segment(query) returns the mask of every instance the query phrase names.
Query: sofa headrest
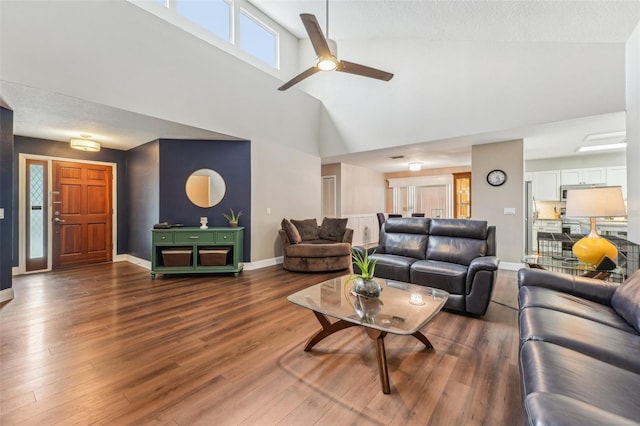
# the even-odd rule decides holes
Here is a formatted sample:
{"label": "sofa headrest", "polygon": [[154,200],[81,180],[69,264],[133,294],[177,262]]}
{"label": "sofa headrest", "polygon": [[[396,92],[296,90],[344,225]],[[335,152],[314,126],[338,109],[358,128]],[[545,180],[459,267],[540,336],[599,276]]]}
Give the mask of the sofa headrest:
{"label": "sofa headrest", "polygon": [[428,234],[429,226],[430,219],[426,218],[388,218],[383,226],[385,233],[399,233],[422,234]]}
{"label": "sofa headrest", "polygon": [[442,236],[457,237],[486,240],[487,236],[487,221],[464,219],[431,219],[429,234],[435,236]]}

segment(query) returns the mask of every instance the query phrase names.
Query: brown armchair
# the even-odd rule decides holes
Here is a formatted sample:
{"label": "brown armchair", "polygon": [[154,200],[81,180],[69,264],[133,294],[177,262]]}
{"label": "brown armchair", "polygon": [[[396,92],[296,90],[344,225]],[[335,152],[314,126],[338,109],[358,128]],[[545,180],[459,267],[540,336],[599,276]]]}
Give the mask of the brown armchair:
{"label": "brown armchair", "polygon": [[299,220],[291,220],[283,219],[279,233],[283,248],[283,266],[285,270],[300,272],[320,272],[344,270],[351,268],[351,245],[353,237],[353,230],[346,227],[347,219],[324,218],[322,225],[318,226],[315,219]]}

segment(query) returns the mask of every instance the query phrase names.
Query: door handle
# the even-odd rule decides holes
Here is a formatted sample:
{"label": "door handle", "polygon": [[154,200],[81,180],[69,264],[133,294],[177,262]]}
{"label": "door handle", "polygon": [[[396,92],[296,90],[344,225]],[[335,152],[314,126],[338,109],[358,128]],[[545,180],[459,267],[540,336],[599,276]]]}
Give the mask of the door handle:
{"label": "door handle", "polygon": [[54,217],[54,222],[59,223],[65,223],[66,221],[56,217],[55,219]]}

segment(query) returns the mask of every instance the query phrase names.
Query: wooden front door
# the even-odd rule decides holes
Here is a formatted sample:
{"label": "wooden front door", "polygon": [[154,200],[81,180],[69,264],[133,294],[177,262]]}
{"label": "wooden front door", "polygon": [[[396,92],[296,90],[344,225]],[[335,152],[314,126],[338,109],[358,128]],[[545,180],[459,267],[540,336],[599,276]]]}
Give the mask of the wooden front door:
{"label": "wooden front door", "polygon": [[83,264],[112,261],[112,171],[111,166],[54,161],[52,173],[53,187],[52,195],[53,225],[53,253],[52,260],[53,268],[58,268]]}

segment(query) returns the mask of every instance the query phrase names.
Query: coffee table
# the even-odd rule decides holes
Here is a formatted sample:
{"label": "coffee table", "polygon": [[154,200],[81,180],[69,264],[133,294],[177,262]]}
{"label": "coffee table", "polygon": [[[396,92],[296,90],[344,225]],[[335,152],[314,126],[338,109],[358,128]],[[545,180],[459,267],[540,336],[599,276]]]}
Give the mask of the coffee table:
{"label": "coffee table", "polygon": [[[411,335],[424,344],[427,349],[433,349],[433,345],[420,331],[442,308],[449,296],[446,291],[407,283],[377,278],[383,288],[379,299],[369,299],[354,295],[351,291],[352,283],[347,275],[334,279],[328,280],[292,294],[287,298],[290,302],[313,311],[322,328],[307,340],[304,350],[309,351],[320,341],[338,331],[355,326],[362,326],[370,338],[376,342],[376,351],[379,375],[383,392],[386,394],[390,393],[390,388],[384,340],[385,336],[389,333],[401,335]],[[328,317],[337,318],[336,322],[331,322]]]}

